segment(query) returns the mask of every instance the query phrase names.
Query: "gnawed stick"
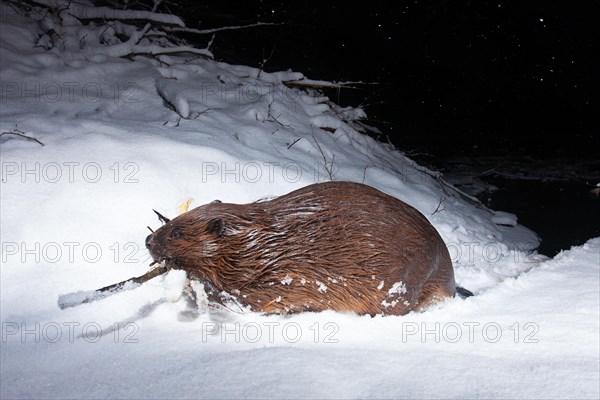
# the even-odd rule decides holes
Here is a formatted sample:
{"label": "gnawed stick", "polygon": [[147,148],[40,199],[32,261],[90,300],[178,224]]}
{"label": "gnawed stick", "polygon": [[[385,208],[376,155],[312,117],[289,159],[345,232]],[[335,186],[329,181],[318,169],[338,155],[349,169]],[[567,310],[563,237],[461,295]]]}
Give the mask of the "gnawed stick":
{"label": "gnawed stick", "polygon": [[167,272],[169,268],[164,264],[163,264],[138,277],[133,277],[124,281],[91,291],[79,291],[59,296],[58,301],[58,305],[60,309],[65,309],[103,299],[110,296],[115,293],[125,290],[129,290],[138,287],[145,282],[151,279]]}

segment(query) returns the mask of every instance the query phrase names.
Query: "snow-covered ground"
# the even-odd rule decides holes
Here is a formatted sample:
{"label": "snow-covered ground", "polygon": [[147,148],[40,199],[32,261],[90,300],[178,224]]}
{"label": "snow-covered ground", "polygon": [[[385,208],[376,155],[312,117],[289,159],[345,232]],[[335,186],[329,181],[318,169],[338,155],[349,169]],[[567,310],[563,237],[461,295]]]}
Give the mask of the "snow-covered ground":
{"label": "snow-covered ground", "polygon": [[[283,82],[307,80],[297,72],[268,73],[249,67],[230,65],[190,55],[120,58],[109,52],[87,51],[77,30],[60,32],[80,44],[80,51],[36,46],[44,24],[19,15],[3,3],[0,33],[1,108],[0,132],[13,132],[0,137],[2,174],[1,193],[1,398],[599,398],[600,237],[548,259],[534,252],[539,240],[536,234],[517,223],[517,215],[491,211],[445,182],[442,175],[419,166],[401,153],[362,134],[361,109],[340,108],[316,92],[290,88]],[[374,317],[328,312],[281,317],[222,310],[209,310],[192,320],[180,295],[184,279],[179,270],[99,301],[64,310],[57,307],[60,294],[99,288],[147,272],[150,260],[144,245],[147,227],[159,227],[153,208],[172,218],[182,202],[193,198],[192,207],[217,199],[238,204],[283,194],[310,183],[332,179],[364,182],[414,205],[436,226],[448,246],[455,266],[457,283],[475,292],[474,298],[450,300],[424,312],[398,317]],[[16,134],[38,139],[43,145]]]}

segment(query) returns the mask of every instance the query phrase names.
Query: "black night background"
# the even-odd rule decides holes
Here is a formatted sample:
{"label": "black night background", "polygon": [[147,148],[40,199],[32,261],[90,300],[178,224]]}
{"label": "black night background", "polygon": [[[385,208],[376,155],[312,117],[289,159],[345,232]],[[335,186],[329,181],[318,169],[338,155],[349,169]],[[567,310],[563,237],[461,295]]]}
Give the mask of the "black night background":
{"label": "black night background", "polygon": [[[342,90],[338,98],[341,103],[363,104],[372,123],[378,126],[402,149],[420,148],[440,156],[463,154],[475,155],[509,153],[547,158],[563,155],[594,157],[598,143],[597,98],[599,86],[597,56],[599,3],[595,1],[516,2],[496,1],[374,1],[354,3],[335,3],[248,1],[233,5],[227,2],[211,2],[191,7],[203,29],[220,26],[241,25],[260,21],[280,24],[241,31],[218,32],[213,45],[215,56],[225,61],[260,66],[266,58],[264,69],[270,71],[293,69],[315,79],[377,83],[359,90]],[[186,20],[193,25],[194,16]]]}

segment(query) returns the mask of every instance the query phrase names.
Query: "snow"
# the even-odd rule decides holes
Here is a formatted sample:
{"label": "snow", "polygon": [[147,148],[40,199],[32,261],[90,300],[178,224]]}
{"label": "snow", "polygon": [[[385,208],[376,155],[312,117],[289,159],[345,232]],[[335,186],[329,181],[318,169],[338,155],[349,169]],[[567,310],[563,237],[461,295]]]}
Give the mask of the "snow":
{"label": "snow", "polygon": [[[303,80],[303,75],[294,71],[271,73],[186,55],[125,59],[100,51],[94,57],[85,48],[81,53],[34,47],[42,25],[23,16],[9,18],[14,11],[3,4],[0,43],[1,86],[0,132],[18,130],[41,141],[45,146],[11,134],[0,137],[2,263],[0,271],[2,337],[0,398],[599,398],[600,237],[548,259],[534,251],[540,239],[509,213],[491,211],[445,182],[440,174],[417,165],[401,153],[362,134],[363,110],[343,109],[316,92],[286,87],[283,82]],[[179,270],[100,299],[95,289],[145,273],[151,260],[144,246],[147,228],[160,226],[152,209],[173,218],[182,202],[194,198],[193,207],[216,200],[243,203],[281,194],[329,178],[367,183],[418,208],[438,230],[450,250],[458,284],[476,293],[472,298],[448,300],[423,312],[400,317],[366,316],[330,312],[297,314],[289,317],[259,315],[235,306],[228,308],[210,306],[201,285],[191,283],[201,315],[190,318],[187,299],[181,295],[188,281]],[[60,310],[58,300],[66,304],[89,299],[87,304]],[[390,294],[402,294],[401,282],[391,282]]]}
{"label": "snow", "polygon": [[316,281],[315,283],[318,287],[318,291],[321,293],[325,293],[327,290],[327,286],[323,283],[319,281]]}

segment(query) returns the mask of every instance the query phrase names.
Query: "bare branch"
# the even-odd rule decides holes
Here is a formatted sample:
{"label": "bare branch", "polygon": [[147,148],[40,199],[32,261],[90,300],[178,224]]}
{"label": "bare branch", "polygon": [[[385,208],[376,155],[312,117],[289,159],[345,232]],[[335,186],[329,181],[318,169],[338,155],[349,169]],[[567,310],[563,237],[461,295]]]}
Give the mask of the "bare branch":
{"label": "bare branch", "polygon": [[208,58],[213,58],[212,52],[207,49],[199,49],[189,46],[179,46],[167,48],[156,45],[136,45],[127,52],[109,51],[110,55],[121,56],[119,57],[130,55],[159,55],[164,54],[187,53],[195,54],[204,56]]}
{"label": "bare branch", "polygon": [[380,85],[376,82],[368,83],[356,81],[354,82],[332,82],[316,80],[304,79],[299,80],[293,80],[281,81],[284,85],[290,88],[298,88],[302,89],[309,88],[318,88],[339,89],[343,88],[354,89],[363,89],[360,85]]}
{"label": "bare branch", "polygon": [[278,119],[281,115],[282,114],[278,114],[277,116],[273,115],[272,110],[272,104],[274,103],[274,99],[271,99],[271,100],[268,105],[268,117],[270,117],[266,119],[266,121],[273,122],[278,124],[282,127],[287,128],[294,130],[294,128],[289,124],[284,124]]}
{"label": "bare branch", "polygon": [[41,141],[35,138],[31,137],[27,135],[23,132],[17,129],[12,130],[14,131],[0,133],[0,137],[4,135],[13,135],[24,138],[31,141],[35,141],[36,142],[42,146],[46,146]]}
{"label": "bare branch", "polygon": [[363,173],[363,177],[362,181],[363,185],[365,183],[367,170],[369,167],[369,165],[365,166]]}
{"label": "bare branch", "polygon": [[249,28],[261,26],[269,26],[282,25],[282,23],[269,23],[260,22],[252,24],[237,26],[230,26],[211,29],[200,30],[198,29],[182,27],[174,27],[169,30],[176,32],[181,32],[199,34],[201,35],[206,34],[212,34],[223,31],[232,30],[236,30]]}
{"label": "bare branch", "polygon": [[298,138],[294,140],[294,141],[286,148],[289,149],[299,141],[303,138]]}
{"label": "bare branch", "polygon": [[374,155],[382,161],[388,165],[392,170],[400,175],[403,175],[401,171],[396,167],[388,161],[382,157],[378,155]]}
{"label": "bare branch", "polygon": [[[257,75],[257,78],[260,78],[261,73],[262,73],[267,62],[269,62],[273,55],[275,50],[275,47],[273,47],[270,54],[267,58],[263,58],[262,62],[260,63],[259,67],[259,71]],[[264,57],[264,48],[263,50],[263,57]]]}
{"label": "bare branch", "polygon": [[[324,162],[324,166],[325,170],[328,174],[330,181],[333,181],[334,169],[335,154],[334,154],[331,162],[330,163],[328,162],[323,150],[320,145],[318,141],[316,139],[313,131],[312,135],[313,139],[315,142],[323,158]],[[312,130],[312,124],[311,126],[311,132]]]}
{"label": "bare branch", "polygon": [[447,197],[441,196],[438,204],[436,208],[431,215],[433,215],[439,212],[445,211],[445,208],[441,205],[445,202],[446,198]]}

